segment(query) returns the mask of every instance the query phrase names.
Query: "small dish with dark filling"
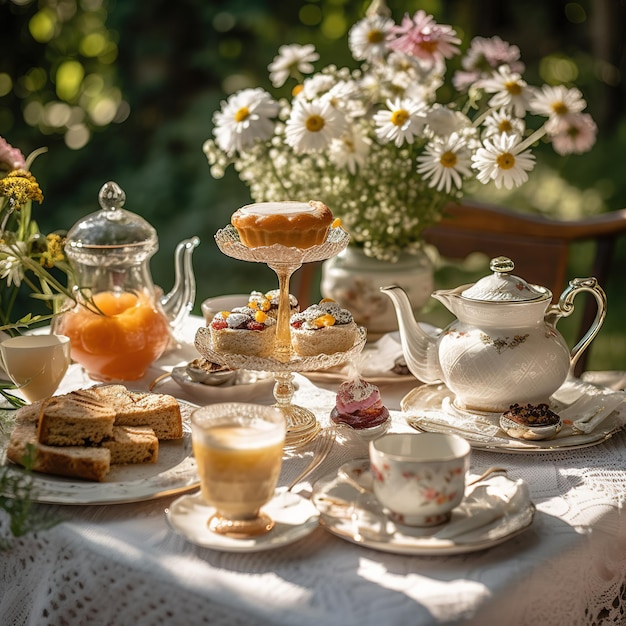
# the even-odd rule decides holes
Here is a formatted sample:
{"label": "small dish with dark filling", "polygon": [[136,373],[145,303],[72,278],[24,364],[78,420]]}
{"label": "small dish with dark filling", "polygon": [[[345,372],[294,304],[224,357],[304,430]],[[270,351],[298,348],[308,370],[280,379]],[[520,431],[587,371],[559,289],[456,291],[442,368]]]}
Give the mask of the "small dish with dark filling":
{"label": "small dish with dark filling", "polygon": [[555,436],[562,428],[562,421],[558,414],[551,410],[547,403],[521,405],[516,403],[510,406],[508,410],[500,416],[500,428],[508,435],[515,438],[529,440],[538,440],[549,439]]}
{"label": "small dish with dark filling", "polygon": [[236,371],[220,364],[214,363],[202,358],[191,361],[186,367],[186,373],[192,381],[209,385],[221,385],[234,378],[236,374]]}

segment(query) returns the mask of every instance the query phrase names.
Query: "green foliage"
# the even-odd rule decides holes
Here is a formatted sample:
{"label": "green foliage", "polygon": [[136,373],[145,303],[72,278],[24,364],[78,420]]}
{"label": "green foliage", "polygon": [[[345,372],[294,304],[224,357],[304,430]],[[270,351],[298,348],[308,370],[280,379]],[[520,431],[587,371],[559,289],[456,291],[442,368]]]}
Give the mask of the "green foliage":
{"label": "green foliage", "polygon": [[[34,446],[28,446],[27,454],[24,460],[24,470],[19,470],[9,465],[0,465],[0,509],[8,514],[10,536],[0,535],[0,551],[10,549],[13,538],[22,536],[28,533],[46,530],[57,524],[59,520],[49,509],[39,507],[35,501],[35,488],[32,473],[35,450]],[[0,448],[4,447],[14,423],[13,410],[0,409]],[[0,393],[17,407],[20,403],[17,398],[6,391],[7,386],[3,384]]]}

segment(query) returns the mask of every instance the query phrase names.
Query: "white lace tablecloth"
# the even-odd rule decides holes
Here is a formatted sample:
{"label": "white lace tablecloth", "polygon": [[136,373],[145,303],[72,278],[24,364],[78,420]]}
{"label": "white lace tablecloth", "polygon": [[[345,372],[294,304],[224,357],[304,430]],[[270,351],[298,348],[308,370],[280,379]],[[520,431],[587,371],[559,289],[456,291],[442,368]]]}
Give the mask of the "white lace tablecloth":
{"label": "white lace tablecloth", "polygon": [[[176,496],[136,503],[105,506],[53,507],[65,521],[49,530],[17,539],[9,550],[0,554],[0,622],[9,626],[53,624],[195,625],[392,626],[445,624],[558,626],[626,624],[626,433],[620,432],[604,443],[574,451],[523,455],[472,451],[471,472],[477,474],[492,464],[506,467],[511,477],[526,480],[538,512],[530,529],[507,542],[484,551],[456,556],[410,556],[384,553],[349,543],[319,528],[296,543],[272,551],[255,553],[225,553],[194,546],[169,528],[163,511]],[[338,382],[314,383],[298,374],[295,402],[313,410],[322,424],[328,424]],[[350,459],[368,455],[364,443],[337,444],[328,460],[302,487],[306,491],[315,480]],[[399,410],[400,399],[414,386],[414,382],[380,386],[383,399],[392,410],[395,430],[409,430]],[[137,387],[146,387],[160,371],[198,356],[190,349],[167,354]],[[307,449],[285,460],[281,482],[286,485],[305,464],[311,451]],[[72,366],[61,391],[89,384],[78,366]],[[194,402],[171,379],[157,389]],[[0,532],[7,536],[7,520],[0,516]],[[257,401],[271,403],[267,393]],[[613,375],[616,388],[624,387]]]}

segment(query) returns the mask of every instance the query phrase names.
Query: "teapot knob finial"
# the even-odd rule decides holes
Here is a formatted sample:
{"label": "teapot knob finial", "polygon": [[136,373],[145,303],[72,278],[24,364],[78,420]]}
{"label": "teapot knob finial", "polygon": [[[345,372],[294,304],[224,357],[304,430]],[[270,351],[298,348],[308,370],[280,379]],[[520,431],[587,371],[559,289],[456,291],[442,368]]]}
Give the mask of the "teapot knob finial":
{"label": "teapot knob finial", "polygon": [[106,211],[110,211],[122,208],[126,199],[125,193],[118,184],[110,180],[109,182],[105,183],[100,190],[98,198],[100,206]]}
{"label": "teapot knob finial", "polygon": [[490,264],[490,268],[493,272],[502,273],[510,273],[514,268],[514,264],[512,260],[507,257],[500,256],[491,260]]}

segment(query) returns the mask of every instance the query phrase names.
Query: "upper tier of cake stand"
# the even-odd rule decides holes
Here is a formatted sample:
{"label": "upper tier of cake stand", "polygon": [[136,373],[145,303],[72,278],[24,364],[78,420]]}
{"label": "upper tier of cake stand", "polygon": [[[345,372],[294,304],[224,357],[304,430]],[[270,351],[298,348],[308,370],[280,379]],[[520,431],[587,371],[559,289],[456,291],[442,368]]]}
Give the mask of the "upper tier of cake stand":
{"label": "upper tier of cake stand", "polygon": [[325,260],[337,254],[347,247],[351,236],[340,227],[331,227],[326,240],[323,244],[304,249],[289,247],[277,244],[255,248],[249,248],[241,242],[238,232],[231,224],[215,233],[215,240],[220,250],[228,256],[241,260],[265,263],[271,267],[275,264],[292,266],[296,269],[304,263],[320,261]]}

